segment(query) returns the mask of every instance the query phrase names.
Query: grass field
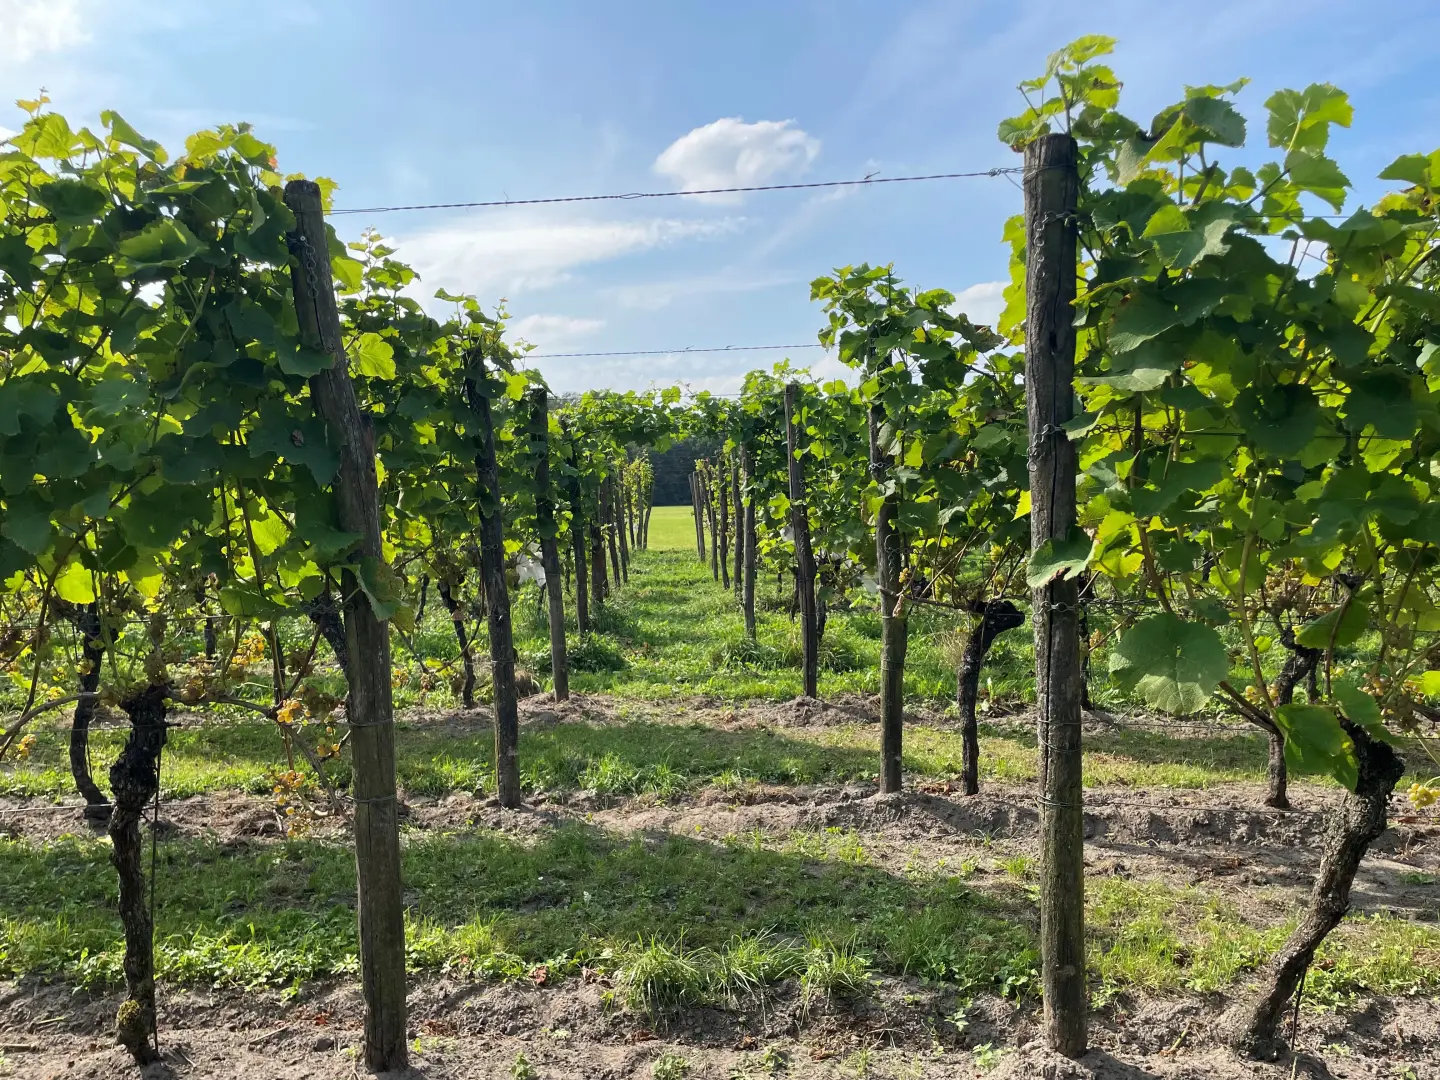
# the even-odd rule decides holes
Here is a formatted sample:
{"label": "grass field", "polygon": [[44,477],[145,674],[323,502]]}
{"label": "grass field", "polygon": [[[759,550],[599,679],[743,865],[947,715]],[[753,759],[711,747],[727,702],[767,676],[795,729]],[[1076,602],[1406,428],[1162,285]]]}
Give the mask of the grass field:
{"label": "grass field", "polygon": [[[650,542],[587,638],[574,641],[573,689],[593,705],[523,725],[522,778],[531,809],[514,816],[487,805],[494,749],[487,711],[458,712],[434,663],[457,655],[448,621],[431,614],[412,640],[424,663],[398,648],[398,780],[412,811],[403,834],[410,964],[420,977],[535,984],[538,972],[559,987],[603,977],[608,1007],[657,1019],[699,1004],[746,1011],[787,985],[809,1001],[864,999],[889,979],[964,1001],[994,998],[1026,1016],[1036,1002],[1035,839],[1027,828],[963,830],[929,822],[926,802],[908,803],[913,817],[861,810],[879,761],[874,721],[793,722],[780,704],[800,691],[795,630],[771,580],[765,583],[758,648],[745,649],[738,606],[695,556],[688,507],[656,509]],[[273,724],[221,713],[183,717],[164,756],[163,797],[175,819],[157,849],[157,957],[164,992],[187,985],[234,993],[277,987],[289,995],[356,970],[353,860],[346,831],[318,818],[286,839],[271,790],[287,756]],[[1157,839],[1122,842],[1087,844],[1089,963],[1096,1007],[1125,1011],[1141,996],[1230,994],[1293,926],[1314,851],[1252,833],[1187,839],[1196,814],[1151,812]],[[121,947],[108,842],[73,824],[55,827],[17,815],[0,835],[0,978],[105,990],[121,981]],[[1440,994],[1438,854],[1420,841],[1365,879],[1354,914],[1332,937],[1306,983],[1309,1008],[1343,1009],[1367,996]],[[1243,801],[1265,777],[1265,746],[1259,735],[1152,722],[1086,734],[1085,782],[1097,799]],[[925,610],[913,619],[907,690],[920,713],[905,729],[906,784],[943,792],[960,771],[960,736],[948,718],[956,625]],[[995,649],[985,699],[981,771],[998,822],[1036,772],[1034,732],[1003,715],[1028,697],[1029,641],[1012,633]],[[832,615],[820,691],[827,698],[876,690],[878,619],[859,609]],[[0,792],[12,810],[71,796],[62,713],[40,728],[27,760],[0,764]],[[514,617],[522,657],[544,680],[545,626],[533,587],[525,590]],[[120,747],[122,729],[105,725],[91,739],[97,779]],[[1336,791],[1329,782],[1296,785],[1296,799],[1314,805]],[[344,789],[349,770],[342,754],[332,778]]]}

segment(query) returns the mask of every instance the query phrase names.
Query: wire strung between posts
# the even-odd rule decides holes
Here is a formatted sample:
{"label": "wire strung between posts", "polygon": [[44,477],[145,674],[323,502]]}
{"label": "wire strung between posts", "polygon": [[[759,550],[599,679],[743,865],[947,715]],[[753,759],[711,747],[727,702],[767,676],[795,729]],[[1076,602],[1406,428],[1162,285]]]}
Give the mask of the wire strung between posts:
{"label": "wire strung between posts", "polygon": [[559,197],[496,200],[336,209],[329,211],[329,215],[366,214],[420,210],[494,208],[515,206],[638,200],[703,195],[734,194],[776,191],[839,188],[885,184],[1002,176],[1024,171],[1019,167],[997,168],[983,170],[894,177],[867,176],[861,179],[727,187],[678,191],[639,192]]}
{"label": "wire strung between posts", "polygon": [[528,353],[526,359],[600,357],[633,356],[660,356],[690,354],[707,354],[733,352],[770,351],[801,349],[828,348],[818,343],[805,343],[788,345],[767,345],[704,347],[687,347],[680,349],[617,350],[607,351],[546,353]]}

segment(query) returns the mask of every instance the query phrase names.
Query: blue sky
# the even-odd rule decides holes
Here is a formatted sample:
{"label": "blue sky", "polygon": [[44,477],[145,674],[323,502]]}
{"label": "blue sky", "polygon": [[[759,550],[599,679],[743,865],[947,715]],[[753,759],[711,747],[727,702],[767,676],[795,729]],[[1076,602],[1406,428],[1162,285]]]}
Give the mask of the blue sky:
{"label": "blue sky", "polygon": [[[993,137],[997,120],[1020,110],[1014,84],[1042,69],[1046,52],[1085,32],[1115,35],[1126,111],[1142,119],[1181,95],[1183,84],[1253,78],[1240,103],[1254,124],[1271,89],[1330,80],[1353,94],[1357,122],[1333,146],[1363,198],[1380,190],[1370,178],[1397,155],[1440,146],[1440,84],[1432,67],[1440,10],[1434,0],[1167,3],[1156,0],[1015,0],[1011,3],[737,0],[721,3],[528,0],[518,4],[293,0],[0,0],[0,93],[9,101],[44,87],[71,121],[93,123],[101,108],[116,108],[137,128],[175,148],[192,129],[246,119],[279,148],[281,169],[337,179],[337,207],[480,200],[964,171],[1017,163]],[[403,213],[336,218],[345,235],[375,224],[434,287],[473,292],[489,305],[506,296],[516,330],[546,353],[813,342],[821,314],[808,300],[809,280],[847,262],[892,262],[909,283],[951,289],[974,317],[993,319],[1006,264],[1000,225],[1020,207],[1019,189],[1004,177],[887,186],[839,193],[793,192],[535,208]],[[744,371],[784,354],[747,353],[537,360],[556,390],[674,383],[730,392]],[[816,349],[793,353],[793,360],[837,371]],[[18,113],[0,109],[0,126],[18,127]]]}

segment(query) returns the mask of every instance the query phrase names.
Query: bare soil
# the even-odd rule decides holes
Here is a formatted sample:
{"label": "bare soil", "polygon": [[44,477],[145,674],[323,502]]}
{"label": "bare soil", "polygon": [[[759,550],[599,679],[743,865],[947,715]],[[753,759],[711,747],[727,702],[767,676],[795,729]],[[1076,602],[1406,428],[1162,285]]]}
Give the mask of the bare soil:
{"label": "bare soil", "polygon": [[[535,1079],[651,1077],[661,1055],[683,1056],[689,1077],[913,1077],[1075,1080],[1351,1078],[1440,1080],[1440,1011],[1435,1000],[1374,998],[1338,1013],[1302,1013],[1296,1058],[1270,1063],[1245,1062],[1216,1047],[1209,1030],[1227,1003],[1219,996],[1123,997],[1093,1017],[1091,1053],[1077,1063],[1055,1058],[1040,1047],[1037,1010],[990,997],[973,1000],[957,1027],[955,995],[915,982],[885,978],[860,999],[804,1003],[794,983],[732,1008],[695,1008],[660,1017],[636,1016],[608,1003],[602,975],[546,985],[477,983],[425,977],[411,991],[413,1078],[516,1077],[522,1053]],[[568,820],[584,820],[619,833],[678,834],[715,841],[759,831],[768,843],[840,829],[878,866],[969,864],[979,884],[1003,878],[1002,859],[1036,852],[1037,818],[1029,788],[989,784],[979,797],[964,798],[945,783],[924,783],[902,795],[879,797],[872,786],[705,788],[671,800],[606,797],[586,792],[542,793],[516,812],[469,794],[405,798],[404,823],[412,830],[499,829],[516,835],[541,834]],[[0,1077],[291,1079],[354,1077],[362,1007],[349,982],[306,985],[297,996],[161,987],[162,1062],[141,1072],[110,1043],[117,997],[28,981],[0,984]],[[1203,791],[1092,788],[1086,792],[1087,872],[1190,885],[1225,896],[1248,918],[1271,924],[1307,893],[1331,787],[1297,783],[1291,791],[1299,812],[1261,812],[1261,787],[1239,784]],[[1440,870],[1440,817],[1411,815],[1385,833],[1363,865],[1355,893],[1355,908],[1434,920],[1440,908],[1436,885],[1415,883]],[[222,843],[265,843],[284,834],[270,801],[236,792],[169,801],[161,809],[160,835],[212,836]],[[701,701],[665,703],[650,712],[716,725],[806,726],[871,722],[874,703],[858,698],[823,703],[805,700],[740,709]],[[578,698],[559,706],[539,695],[521,702],[525,724],[610,723],[632,708],[601,698]],[[87,829],[75,808],[0,816],[0,830],[38,843]],[[489,722],[485,713],[408,715],[407,722],[472,730]],[[343,814],[315,819],[315,832],[340,838],[348,827]],[[0,809],[42,809],[39,801],[8,799]],[[942,725],[944,718],[921,714],[914,721]]]}

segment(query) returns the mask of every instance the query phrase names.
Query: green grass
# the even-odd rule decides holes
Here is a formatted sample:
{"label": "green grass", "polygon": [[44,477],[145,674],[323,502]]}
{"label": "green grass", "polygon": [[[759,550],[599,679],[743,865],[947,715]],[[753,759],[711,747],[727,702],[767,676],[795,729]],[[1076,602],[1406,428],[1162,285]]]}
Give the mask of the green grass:
{"label": "green grass", "polygon": [[[840,860],[813,860],[740,840],[721,845],[687,838],[622,838],[576,823],[555,829],[531,843],[493,832],[409,837],[403,854],[407,891],[416,899],[407,913],[411,963],[418,968],[517,979],[542,963],[558,976],[589,966],[613,972],[621,999],[638,1009],[737,998],[783,978],[796,977],[814,994],[858,993],[869,969],[920,974],[977,990],[1028,978],[1035,961],[1028,921],[943,874],[897,878],[876,867]],[[156,959],[162,977],[178,981],[245,986],[278,985],[354,970],[353,858],[343,845],[312,841],[230,846],[183,839],[161,845]],[[114,879],[105,842],[76,839],[44,845],[0,840],[0,976],[55,975],[80,984],[110,984],[119,979],[120,950]],[[935,939],[917,948],[917,924]]]}
{"label": "green grass", "polygon": [[[778,730],[757,728],[728,730],[664,719],[643,702],[627,710],[630,716],[608,724],[569,723],[524,730],[521,743],[522,781],[528,791],[592,789],[605,794],[674,796],[707,785],[739,789],[749,783],[794,784],[839,783],[872,779],[877,769],[879,728],[863,724]],[[1085,784],[1199,789],[1237,781],[1260,781],[1265,777],[1266,754],[1262,736],[1190,738],[1157,732],[1125,731],[1087,737]],[[258,794],[270,791],[273,771],[287,767],[280,735],[273,724],[248,720],[199,724],[172,731],[165,755],[163,785],[166,798],[234,789]],[[474,732],[460,735],[447,728],[401,722],[397,734],[398,776],[405,791],[428,796],[492,788],[493,738],[480,715]],[[72,791],[63,729],[37,728],[37,740],[28,761],[0,766],[0,794],[62,798]],[[1029,729],[981,727],[981,776],[988,781],[1028,782],[1036,778],[1036,738]],[[916,780],[954,780],[961,771],[961,739],[958,730],[914,725],[906,729],[905,772]],[[106,729],[91,737],[98,782],[105,786],[104,764],[114,759],[125,737],[122,730]],[[337,782],[348,784],[348,760],[343,755],[332,767]]]}
{"label": "green grass", "polygon": [[[698,1003],[739,1003],[782,980],[796,979],[806,1000],[864,994],[873,974],[911,975],[968,993],[993,992],[1024,996],[1035,992],[1035,912],[1028,891],[1002,879],[984,891],[967,878],[913,865],[903,875],[835,850],[777,848],[748,835],[717,843],[683,837],[619,837],[576,822],[524,839],[489,831],[408,836],[404,849],[410,964],[419,970],[482,978],[521,979],[542,964],[558,979],[587,967],[611,974],[618,1004],[649,1012]],[[355,971],[354,864],[346,846],[313,840],[227,845],[187,838],[161,844],[156,935],[158,972],[172,982],[247,988],[284,986]],[[1088,889],[1091,983],[1101,1000],[1129,991],[1219,991],[1244,978],[1283,938],[1289,924],[1251,926],[1233,907],[1196,889],[1177,889],[1160,883],[1102,879]],[[73,839],[42,845],[0,840],[0,977],[48,976],[87,986],[116,985],[120,979],[120,935],[107,845],[102,841]],[[1337,1005],[1362,990],[1396,994],[1440,993],[1440,929],[1375,916],[1348,920],[1327,943],[1307,985],[1307,1001]]]}

